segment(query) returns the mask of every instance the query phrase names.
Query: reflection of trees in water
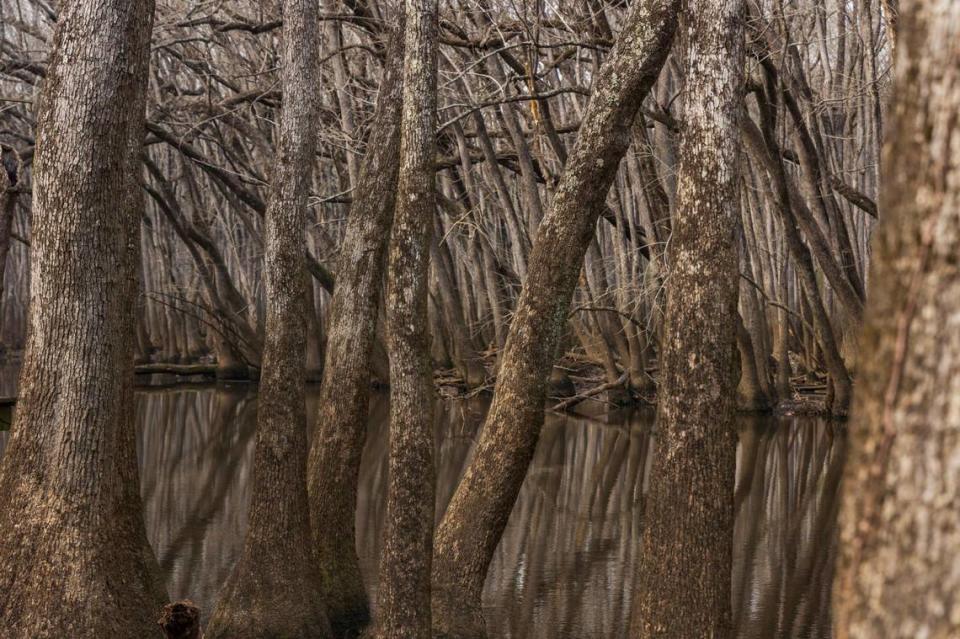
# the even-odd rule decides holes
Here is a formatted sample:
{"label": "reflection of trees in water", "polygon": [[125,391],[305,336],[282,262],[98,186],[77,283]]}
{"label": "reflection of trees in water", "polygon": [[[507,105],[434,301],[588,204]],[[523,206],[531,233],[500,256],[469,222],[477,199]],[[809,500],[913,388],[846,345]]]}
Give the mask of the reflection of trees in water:
{"label": "reflection of trees in water", "polygon": [[[548,415],[540,443],[490,571],[484,598],[485,611],[493,637],[624,637],[630,608],[635,553],[640,531],[644,483],[652,448],[648,432],[653,417],[647,412],[601,420]],[[827,637],[829,625],[829,586],[835,546],[832,533],[844,445],[830,426],[813,419],[780,420],[752,418],[742,422],[736,502],[734,613],[739,637]],[[208,611],[242,544],[255,422],[253,394],[219,389],[138,394],[139,442],[147,526],[173,597],[190,596]],[[386,506],[388,412],[385,394],[373,398],[358,499],[357,534],[361,562],[368,585],[376,577],[381,528]],[[486,405],[481,400],[442,402],[437,411],[438,519],[443,512],[464,469]],[[316,407],[313,399],[307,405],[312,415]]]}
{"label": "reflection of trees in water", "polygon": [[741,638],[821,638],[830,636],[830,589],[836,545],[834,530],[838,505],[838,490],[846,448],[845,437],[833,425],[811,419],[797,419],[769,425],[760,420],[745,425],[741,432],[740,463],[737,488],[737,516],[733,582],[735,625]]}
{"label": "reflection of trees in water", "polygon": [[241,547],[247,511],[255,427],[255,396],[244,389],[214,389],[141,393],[137,395],[138,442],[141,473],[141,483],[147,532],[167,581],[168,592],[172,598],[191,597],[209,613],[221,585],[228,575]]}

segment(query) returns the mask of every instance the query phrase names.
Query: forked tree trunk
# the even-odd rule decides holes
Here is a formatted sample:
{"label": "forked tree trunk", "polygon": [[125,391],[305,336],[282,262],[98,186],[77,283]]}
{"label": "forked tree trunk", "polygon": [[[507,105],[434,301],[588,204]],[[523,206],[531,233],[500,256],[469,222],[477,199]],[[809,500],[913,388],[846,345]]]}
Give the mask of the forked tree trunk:
{"label": "forked tree trunk", "polygon": [[960,587],[957,559],[960,543],[957,513],[960,502],[960,272],[960,80],[960,5],[954,0],[906,0],[901,3],[895,65],[895,87],[883,160],[882,219],[873,241],[873,261],[851,433],[851,451],[846,470],[841,521],[841,559],[834,591],[837,639],[882,637],[943,639],[960,636],[956,597]]}
{"label": "forked tree trunk", "polygon": [[648,493],[630,637],[684,639],[706,638],[725,639],[731,635],[731,587],[736,459],[735,398],[735,361],[739,267],[736,230],[741,218],[739,210],[740,120],[743,107],[744,55],[744,0],[695,0],[685,14],[685,104],[678,151],[677,196],[669,254],[670,273],[661,347],[657,419],[658,439]]}
{"label": "forked tree trunk", "polygon": [[428,245],[436,212],[435,174],[437,102],[437,58],[438,0],[406,0],[405,54],[403,84],[403,104],[397,204],[389,248],[387,294],[387,325],[390,366],[390,437],[387,509],[380,568],[375,638],[382,639],[431,639],[430,589],[435,491],[433,416],[434,391],[427,325],[427,303],[430,251]]}
{"label": "forked tree trunk", "polygon": [[139,225],[144,203],[137,179],[144,129],[145,95],[154,4],[152,0],[79,0],[60,4],[53,48],[39,104],[33,191],[33,233],[30,260],[32,279],[28,337],[19,386],[19,399],[11,435],[0,469],[0,636],[12,639],[150,637],[156,633],[155,618],[165,597],[156,562],[147,543],[140,502],[133,419],[134,300],[138,285]]}
{"label": "forked tree trunk", "polygon": [[224,587],[206,633],[207,639],[315,639],[332,636],[320,587],[320,568],[312,546],[306,485],[307,446],[305,404],[306,311],[307,287],[304,250],[307,198],[317,145],[319,29],[318,0],[284,0],[282,6],[281,79],[283,98],[276,163],[265,220],[265,338],[257,414],[257,439],[254,457],[253,484],[248,527],[240,557]]}
{"label": "forked tree trunk", "polygon": [[536,446],[543,421],[546,383],[555,358],[557,342],[566,324],[571,299],[589,242],[616,171],[629,143],[632,121],[665,61],[674,35],[679,0],[643,0],[634,3],[612,54],[597,78],[576,144],[569,157],[550,211],[541,222],[528,267],[528,272],[503,353],[492,404],[475,449],[474,456],[437,531],[434,561],[433,627],[440,637],[481,637],[486,634],[479,604],[487,570],[511,511]]}
{"label": "forked tree trunk", "polygon": [[369,609],[356,551],[355,534],[356,502],[360,459],[365,440],[371,373],[371,358],[375,342],[383,260],[393,216],[398,169],[402,80],[403,28],[394,32],[387,47],[386,62],[371,133],[354,196],[337,270],[337,282],[329,311],[326,350],[317,421],[308,463],[308,486],[313,534],[322,569],[323,591],[334,633],[338,637],[358,630],[369,621]]}

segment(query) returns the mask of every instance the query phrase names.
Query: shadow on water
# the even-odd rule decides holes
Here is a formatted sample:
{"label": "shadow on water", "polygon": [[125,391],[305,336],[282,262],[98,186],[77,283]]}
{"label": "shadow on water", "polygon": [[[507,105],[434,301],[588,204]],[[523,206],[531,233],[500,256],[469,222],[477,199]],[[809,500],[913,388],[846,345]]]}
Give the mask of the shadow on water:
{"label": "shadow on water", "polygon": [[[492,638],[621,638],[626,632],[645,489],[652,452],[652,411],[636,411],[583,417],[548,414],[537,452],[492,565],[484,594],[484,605]],[[834,425],[819,419],[741,417],[738,459],[733,605],[737,636],[746,639],[779,637],[816,638],[829,637],[829,588],[835,551],[834,526],[846,442]],[[146,526],[173,598],[190,597],[209,612],[241,548],[249,498],[255,429],[256,395],[250,386],[150,390],[137,393],[138,445]],[[374,396],[361,472],[357,518],[358,552],[373,595],[387,483],[388,410],[386,394]],[[438,513],[442,513],[469,458],[473,438],[487,408],[483,400],[442,401],[437,412]],[[309,415],[316,415],[316,397],[308,400]],[[677,499],[684,499],[683,487],[677,487]]]}

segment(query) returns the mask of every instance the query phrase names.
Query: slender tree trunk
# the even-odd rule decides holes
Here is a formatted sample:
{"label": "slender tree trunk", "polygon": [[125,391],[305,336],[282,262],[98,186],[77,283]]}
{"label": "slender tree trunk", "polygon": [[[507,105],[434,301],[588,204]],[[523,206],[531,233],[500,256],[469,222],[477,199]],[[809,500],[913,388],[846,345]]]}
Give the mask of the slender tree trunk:
{"label": "slender tree trunk", "polygon": [[670,246],[670,275],[660,356],[661,367],[658,392],[658,450],[654,460],[644,525],[631,632],[632,638],[728,638],[731,632],[731,585],[736,457],[736,431],[734,423],[735,361],[739,275],[736,230],[739,220],[740,119],[742,110],[744,54],[744,4],[742,0],[697,0],[690,3],[686,15],[686,63],[685,110],[678,153],[677,203]]}
{"label": "slender tree trunk", "polygon": [[861,366],[851,429],[851,450],[845,477],[841,524],[842,557],[835,587],[836,636],[840,639],[885,637],[942,639],[960,636],[956,600],[960,579],[956,566],[960,543],[957,513],[960,502],[960,306],[960,273],[957,266],[960,241],[960,4],[950,0],[906,0],[901,3],[891,121],[883,157],[882,221],[875,234],[866,320],[861,347]]}
{"label": "slender tree trunk", "polygon": [[381,561],[375,636],[381,639],[431,639],[430,586],[434,516],[435,486],[433,418],[433,382],[427,326],[427,301],[430,251],[428,245],[436,212],[435,161],[436,152],[438,0],[406,0],[405,54],[403,84],[403,105],[397,207],[390,240],[387,291],[387,324],[390,367],[390,440],[387,515]]}
{"label": "slender tree trunk", "polygon": [[739,380],[736,391],[737,407],[741,410],[756,412],[762,412],[770,410],[770,400],[762,384],[757,364],[757,355],[752,337],[739,314],[735,317],[736,327],[736,341],[739,352],[740,366]]}
{"label": "slender tree trunk", "polygon": [[165,597],[156,562],[147,542],[140,503],[133,420],[134,299],[138,287],[139,225],[144,205],[137,178],[143,136],[149,47],[154,7],[153,0],[86,0],[60,4],[53,48],[38,108],[37,144],[33,172],[33,233],[30,260],[32,282],[28,336],[14,424],[0,470],[0,636],[12,639],[146,637],[156,634],[155,617]]}
{"label": "slender tree trunk", "polygon": [[355,536],[356,499],[360,460],[365,440],[371,373],[371,360],[376,336],[383,258],[392,221],[397,181],[402,93],[403,29],[397,29],[391,37],[375,115],[341,250],[337,279],[329,314],[323,379],[319,401],[319,412],[309,457],[308,482],[312,528],[322,570],[324,596],[335,636],[358,631],[369,619],[369,609],[356,551]]}
{"label": "slender tree trunk", "polygon": [[0,155],[2,155],[2,162],[0,162],[0,302],[2,300],[7,257],[9,252],[13,220],[19,193],[17,186],[19,167],[19,159],[13,150],[7,151],[0,144]]}
{"label": "slender tree trunk", "polygon": [[567,322],[568,309],[586,251],[615,173],[629,143],[632,121],[666,59],[674,34],[679,0],[647,0],[634,3],[612,54],[599,75],[575,145],[568,160],[550,210],[541,223],[530,260],[527,277],[508,336],[497,379],[494,399],[475,449],[474,456],[437,531],[434,565],[434,630],[440,637],[484,637],[485,631],[479,600],[489,564],[498,544],[536,446],[543,420],[546,383],[555,358],[557,342]]}
{"label": "slender tree trunk", "polygon": [[320,568],[311,541],[306,484],[307,447],[305,405],[306,307],[305,232],[307,199],[317,142],[319,41],[318,0],[284,0],[282,5],[281,80],[283,96],[276,166],[265,216],[265,342],[258,403],[254,475],[248,527],[241,555],[221,594],[206,633],[207,639],[312,639],[332,636],[320,587]]}

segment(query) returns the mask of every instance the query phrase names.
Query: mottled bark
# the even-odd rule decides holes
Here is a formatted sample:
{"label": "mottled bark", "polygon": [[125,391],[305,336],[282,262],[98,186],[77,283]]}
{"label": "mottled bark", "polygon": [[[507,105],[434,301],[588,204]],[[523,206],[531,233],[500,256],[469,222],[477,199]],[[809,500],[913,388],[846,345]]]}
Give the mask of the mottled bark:
{"label": "mottled bark", "polygon": [[583,260],[619,162],[628,147],[633,119],[659,73],[669,51],[676,25],[678,0],[651,0],[634,3],[611,55],[600,71],[575,144],[566,164],[550,210],[541,223],[528,266],[528,273],[507,338],[496,385],[494,399],[475,449],[474,456],[437,531],[434,565],[434,629],[439,636],[478,637],[486,634],[480,609],[480,597],[487,569],[508,518],[536,446],[542,424],[546,386]]}
{"label": "mottled bark", "polygon": [[283,99],[276,163],[265,219],[265,338],[257,414],[257,432],[250,511],[243,551],[224,587],[206,632],[207,639],[312,639],[332,636],[320,587],[320,569],[311,541],[306,484],[307,448],[305,404],[306,305],[305,232],[307,199],[317,142],[319,30],[317,0],[284,0],[282,5],[281,72]]}
{"label": "mottled bark", "polygon": [[390,239],[386,301],[390,382],[390,446],[386,520],[381,557],[375,638],[382,639],[431,639],[430,587],[433,540],[435,485],[433,419],[434,392],[427,319],[428,272],[430,255],[429,243],[436,209],[435,162],[436,153],[438,0],[405,0],[405,50],[397,206]]}
{"label": "mottled bark", "polygon": [[731,635],[731,591],[736,457],[735,402],[735,334],[738,324],[739,268],[736,231],[740,218],[739,158],[744,64],[744,4],[742,0],[696,0],[685,14],[685,107],[678,150],[677,201],[668,258],[670,272],[661,349],[657,417],[658,439],[648,493],[630,636],[638,638],[725,638]]}
{"label": "mottled bark", "polygon": [[385,67],[372,128],[355,193],[337,271],[337,283],[329,312],[323,381],[319,401],[319,411],[308,463],[308,485],[312,528],[322,570],[324,596],[335,635],[356,631],[369,621],[369,609],[356,551],[355,538],[356,496],[360,459],[365,439],[371,372],[371,355],[375,343],[383,260],[393,216],[398,169],[402,93],[403,30],[397,29],[388,44]]}
{"label": "mottled bark", "polygon": [[146,637],[156,634],[155,617],[165,597],[156,563],[146,539],[140,500],[133,426],[134,305],[137,288],[143,197],[138,185],[139,155],[143,137],[149,44],[154,8],[153,0],[90,0],[62,3],[38,109],[37,143],[33,171],[33,231],[30,261],[32,281],[27,342],[12,433],[0,469],[0,635],[10,639]]}
{"label": "mottled bark", "polygon": [[960,584],[956,558],[960,545],[957,515],[960,503],[960,319],[960,149],[960,4],[950,0],[912,0],[901,3],[891,120],[883,156],[882,218],[873,241],[873,260],[851,432],[851,451],[844,479],[841,533],[842,555],[835,588],[836,635],[839,639],[887,637],[943,639],[960,636],[960,611],[956,599]]}

